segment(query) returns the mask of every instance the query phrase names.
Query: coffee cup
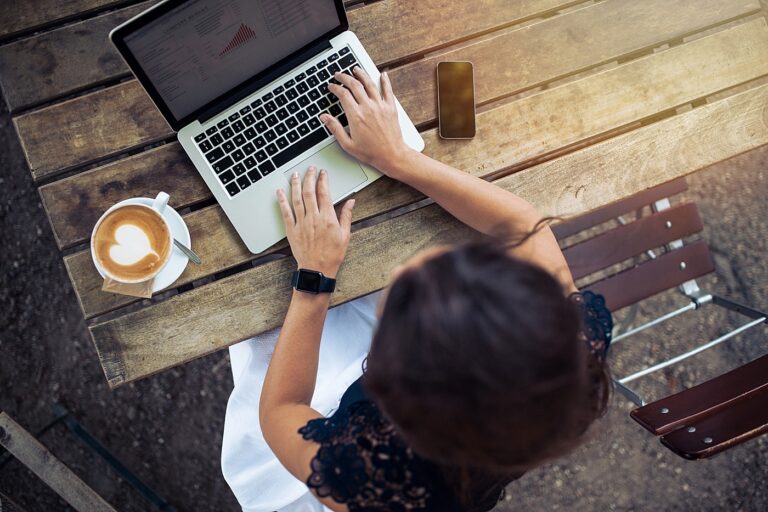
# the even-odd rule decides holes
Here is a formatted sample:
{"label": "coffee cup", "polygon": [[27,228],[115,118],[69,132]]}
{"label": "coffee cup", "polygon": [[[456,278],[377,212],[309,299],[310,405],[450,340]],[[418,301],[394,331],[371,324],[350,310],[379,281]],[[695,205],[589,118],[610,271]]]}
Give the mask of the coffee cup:
{"label": "coffee cup", "polygon": [[91,253],[94,264],[102,277],[111,279],[117,282],[131,284],[146,282],[154,278],[164,269],[171,257],[173,245],[173,237],[170,226],[163,214],[168,204],[169,196],[166,192],[160,192],[150,206],[140,199],[130,199],[119,202],[107,210],[95,224],[91,238]]}

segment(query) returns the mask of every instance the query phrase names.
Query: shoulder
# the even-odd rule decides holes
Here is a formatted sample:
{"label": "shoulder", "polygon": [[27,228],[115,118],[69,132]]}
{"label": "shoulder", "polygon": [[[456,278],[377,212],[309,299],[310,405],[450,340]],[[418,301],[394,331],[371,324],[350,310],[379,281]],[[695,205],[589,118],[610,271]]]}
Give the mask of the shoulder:
{"label": "shoulder", "polygon": [[589,291],[572,293],[569,298],[576,306],[580,311],[582,323],[582,334],[584,339],[588,344],[590,349],[596,357],[601,360],[604,359],[611,341],[613,325],[613,321],[611,313],[607,307],[605,299],[602,295]]}
{"label": "shoulder", "polygon": [[415,455],[374,403],[368,400],[362,400],[354,403],[330,417],[312,420],[299,430],[303,438],[320,444],[317,453],[311,462],[311,472],[306,484],[320,498],[330,497],[337,503],[346,504],[350,511],[383,507],[389,510],[424,510],[435,509],[435,501],[443,492],[436,492],[443,482],[436,467]]}

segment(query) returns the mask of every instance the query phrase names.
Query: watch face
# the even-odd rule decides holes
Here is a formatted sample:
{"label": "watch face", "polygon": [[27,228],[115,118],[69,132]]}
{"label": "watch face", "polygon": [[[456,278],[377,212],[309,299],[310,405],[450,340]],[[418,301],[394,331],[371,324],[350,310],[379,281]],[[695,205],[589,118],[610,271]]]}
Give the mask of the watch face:
{"label": "watch face", "polygon": [[305,270],[301,270],[299,273],[299,277],[297,285],[298,289],[317,293],[319,292],[321,277],[319,273]]}

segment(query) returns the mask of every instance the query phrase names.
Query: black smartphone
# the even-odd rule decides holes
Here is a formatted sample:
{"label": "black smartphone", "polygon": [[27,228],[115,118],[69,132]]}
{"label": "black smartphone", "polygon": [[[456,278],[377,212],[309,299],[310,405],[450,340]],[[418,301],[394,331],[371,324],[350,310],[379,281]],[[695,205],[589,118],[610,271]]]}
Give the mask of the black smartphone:
{"label": "black smartphone", "polygon": [[474,137],[476,132],[475,115],[475,103],[473,65],[469,62],[440,62],[437,66],[439,135],[444,139],[469,139]]}

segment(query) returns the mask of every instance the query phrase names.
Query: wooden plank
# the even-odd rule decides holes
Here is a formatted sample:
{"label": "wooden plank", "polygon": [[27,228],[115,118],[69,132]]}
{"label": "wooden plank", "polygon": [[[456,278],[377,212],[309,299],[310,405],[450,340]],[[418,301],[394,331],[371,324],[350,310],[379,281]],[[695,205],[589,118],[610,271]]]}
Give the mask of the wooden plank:
{"label": "wooden plank", "polygon": [[92,489],[88,486],[36,439],[4,412],[0,412],[0,444],[24,465],[37,475],[44,482],[76,510],[87,512],[104,511],[116,511]]}
{"label": "wooden plank", "polygon": [[0,39],[15,36],[23,33],[41,29],[56,23],[61,23],[70,19],[89,14],[101,10],[131,3],[136,0],[24,0],[15,2],[11,8],[7,4],[0,11]]}
{"label": "wooden plank", "polygon": [[91,230],[102,213],[115,203],[130,197],[154,197],[161,190],[172,192],[170,203],[174,208],[187,207],[210,197],[210,192],[179,144],[174,143],[162,146],[44,186],[39,189],[43,204],[48,215],[59,247],[66,248],[85,241],[90,236]]}
{"label": "wooden plank", "polygon": [[[759,388],[768,387],[768,354],[719,376],[631,411],[630,416],[642,426],[655,435],[663,435],[725,409],[736,401],[741,400]],[[663,408],[667,409],[667,413],[660,413]]]}
{"label": "wooden plank", "polygon": [[[632,122],[655,114],[727,86],[729,77],[732,85],[756,74],[768,73],[768,59],[751,51],[734,52],[734,47],[762,48],[768,53],[768,25],[761,19],[714,35],[541,93],[478,115],[478,135],[473,141],[442,141],[434,130],[423,133],[426,143],[425,154],[479,176],[488,176],[515,164],[532,159]],[[211,223],[212,213],[195,212],[187,218],[192,231],[205,233],[207,246],[215,252],[210,254],[200,253],[206,265],[188,269],[180,285],[252,259],[238,239],[233,237],[228,222],[218,229]],[[100,291],[100,278],[93,268],[88,253],[78,253],[65,260],[87,319],[136,300],[126,297],[117,297]],[[355,221],[407,204],[421,197],[416,191],[402,184],[383,179],[358,193]],[[205,230],[194,227],[198,222]]]}
{"label": "wooden plank", "polygon": [[386,66],[403,59],[427,53],[457,42],[529,19],[550,13],[578,3],[582,0],[520,0],[513,2],[506,0],[478,0],[471,2],[459,2],[452,0],[380,0],[363,8],[349,11],[348,16],[351,30],[356,33],[377,65]]}
{"label": "wooden plank", "polygon": [[0,85],[11,113],[51,100],[128,75],[129,70],[108,39],[109,31],[124,21],[146,9],[158,0],[152,0],[134,6],[112,12],[78,23],[11,43],[0,48]]}
{"label": "wooden plank", "polygon": [[[51,107],[14,119],[33,176],[36,180],[125,151],[133,149],[152,141],[172,137],[172,132],[136,80],[84,96],[72,102]],[[356,21],[363,23],[360,36],[368,49],[378,60],[398,60],[409,56],[408,52],[422,43],[418,26],[422,25],[425,16],[434,15],[431,8],[443,4],[448,0],[431,0],[415,3],[405,0],[388,0],[350,11]],[[523,2],[509,3],[504,0],[484,0],[489,8],[498,7],[496,12],[504,15],[495,19],[507,23],[549,11],[556,7],[573,3],[566,0],[527,0]],[[432,40],[439,34],[441,39],[454,40],[456,34],[463,34],[464,21],[455,19],[431,35]],[[63,133],[49,140],[38,133],[44,125],[63,126]],[[373,27],[391,25],[395,16],[400,36],[386,35]],[[467,25],[478,30],[496,26],[499,22],[490,23],[475,14],[471,17],[478,22]],[[101,129],[108,122],[113,126],[122,126],[124,130],[114,130],[106,139]],[[464,4],[451,4],[451,10],[459,9],[465,9]],[[409,20],[410,25],[402,25],[401,20]]]}
{"label": "wooden plank", "polygon": [[768,387],[764,387],[754,391],[740,400],[733,403],[726,409],[688,424],[694,429],[695,434],[683,427],[660,438],[661,443],[674,452],[684,458],[693,460],[711,457],[718,453],[768,432]]}
{"label": "wooden plank", "polygon": [[654,259],[589,285],[583,288],[604,296],[608,309],[614,312],[662,292],[678,286],[687,281],[701,277],[714,271],[714,262],[705,242],[700,240],[679,249],[663,254]]}
{"label": "wooden plank", "polygon": [[692,203],[683,203],[607,231],[567,248],[563,252],[575,280],[580,279],[600,270],[605,269],[641,254],[648,250],[655,249],[671,242],[699,232],[704,228],[697,206]]}
{"label": "wooden plank", "polygon": [[[530,201],[545,215],[565,216],[585,212],[685,175],[701,168],[768,143],[768,84],[637,130],[496,181],[498,185]],[[287,257],[177,296],[148,308],[91,326],[90,330],[109,384],[115,387],[212,352],[281,324],[289,299],[289,275],[296,263]],[[385,286],[392,269],[416,251],[433,244],[459,242],[475,235],[437,207],[433,205],[353,233],[347,258],[339,276],[339,289],[333,298],[334,306]]]}
{"label": "wooden plank", "polygon": [[689,189],[686,178],[680,178],[634,195],[572,219],[560,223],[553,227],[553,232],[559,240],[565,239],[586,229],[592,228],[619,216],[650,205],[661,199],[670,198]]}
{"label": "wooden plank", "polygon": [[436,82],[433,78],[438,61],[469,61],[474,63],[476,102],[481,104],[604,62],[615,59],[625,54],[652,47],[665,40],[674,39],[714,24],[760,10],[759,0],[741,0],[725,2],[721,0],[699,0],[695,2],[670,2],[666,0],[608,0],[470,45],[417,61],[392,71],[391,76],[396,93],[416,125],[436,120]]}
{"label": "wooden plank", "polygon": [[14,118],[14,124],[19,135],[27,161],[36,180],[85,164],[164,139],[171,135],[171,130],[156,108],[147,108],[150,101],[144,90],[134,81],[83,96],[28,114]]}

